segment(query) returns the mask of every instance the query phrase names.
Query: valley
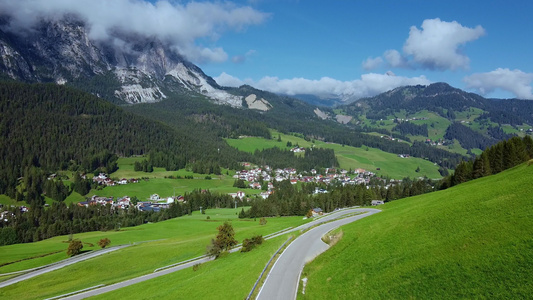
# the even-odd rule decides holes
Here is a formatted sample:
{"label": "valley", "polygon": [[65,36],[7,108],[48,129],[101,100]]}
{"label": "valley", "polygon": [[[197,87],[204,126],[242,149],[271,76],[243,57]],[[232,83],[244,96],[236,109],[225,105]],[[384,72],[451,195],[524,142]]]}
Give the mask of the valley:
{"label": "valley", "polygon": [[[464,46],[486,35],[486,28],[456,21],[425,19],[420,29],[379,8],[379,26],[355,12],[373,13],[359,2],[317,3],[291,11],[300,1],[291,1],[274,13],[260,11],[258,7],[274,8],[280,5],[259,1],[238,2],[149,0],[123,1],[95,0],[90,4],[0,0],[0,299],[78,299],[89,295],[82,292],[129,281],[130,285],[90,297],[94,299],[243,299],[256,287],[250,298],[311,299],[444,299],[469,298],[527,299],[533,289],[533,239],[533,208],[529,188],[533,170],[533,74],[499,66],[499,59],[506,57],[483,44],[483,61],[493,61],[499,68],[489,72],[467,56]],[[93,257],[12,284],[10,280],[30,271],[94,253]],[[399,28],[410,29],[401,51],[391,48],[399,41],[388,35]],[[423,4],[415,11],[390,10],[407,19],[439,4]],[[263,33],[268,23],[289,17],[273,35]],[[278,41],[294,28],[299,35]],[[332,26],[331,16],[346,23]],[[502,91],[512,99],[493,98]],[[387,24],[386,34],[372,33]],[[320,6],[320,15],[306,15]],[[498,51],[512,42],[498,42]],[[308,32],[313,34],[312,42],[304,42]],[[399,24],[390,29],[389,17]],[[329,13],[346,5],[351,9]]]}

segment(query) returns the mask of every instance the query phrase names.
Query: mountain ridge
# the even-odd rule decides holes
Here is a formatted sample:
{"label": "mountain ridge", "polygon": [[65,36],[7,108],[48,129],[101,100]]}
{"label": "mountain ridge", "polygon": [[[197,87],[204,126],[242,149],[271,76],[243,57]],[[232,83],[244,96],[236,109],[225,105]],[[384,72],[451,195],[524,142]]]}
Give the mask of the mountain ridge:
{"label": "mountain ridge", "polygon": [[[9,28],[9,16],[3,16],[0,25],[0,69],[8,78],[27,82],[54,82],[58,84],[71,84],[87,90],[86,82],[98,82],[98,87],[91,92],[112,102],[133,103],[155,102],[163,100],[173,93],[191,93],[205,96],[220,104],[225,104],[235,107],[242,107],[242,99],[225,91],[210,77],[205,74],[200,68],[188,61],[163,41],[157,39],[124,34],[117,31],[113,33],[116,38],[105,40],[96,40],[91,38],[86,24],[76,16],[68,15],[58,19],[41,19],[33,29],[22,32],[14,32]],[[96,91],[111,87],[111,91],[103,94]]]}

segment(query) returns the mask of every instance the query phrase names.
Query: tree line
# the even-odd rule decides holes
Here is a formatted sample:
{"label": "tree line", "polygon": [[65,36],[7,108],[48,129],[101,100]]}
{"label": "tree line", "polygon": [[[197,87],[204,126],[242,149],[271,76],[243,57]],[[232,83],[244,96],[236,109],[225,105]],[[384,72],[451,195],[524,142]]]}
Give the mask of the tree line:
{"label": "tree line", "polygon": [[[153,167],[162,167],[168,170],[176,170],[184,168],[188,165],[202,173],[219,173],[221,168],[239,169],[239,162],[245,161],[290,167],[295,156],[290,153],[268,151],[252,154],[243,152],[229,146],[213,128],[223,127],[230,131],[231,135],[252,134],[271,138],[265,123],[246,118],[239,124],[238,114],[256,114],[250,111],[236,111],[224,106],[209,104],[205,99],[198,102],[188,99],[164,102],[175,109],[183,104],[191,111],[197,108],[201,109],[190,116],[172,114],[173,110],[159,110],[157,106],[138,106],[146,112],[145,117],[137,115],[136,108],[127,108],[130,112],[99,98],[72,88],[50,84],[29,84],[13,82],[0,82],[0,171],[0,194],[6,194],[13,199],[17,198],[18,179],[26,176],[27,170],[33,167],[41,169],[43,174],[54,173],[59,170],[69,170],[79,172],[92,172],[96,170],[111,173],[117,169],[116,160],[119,156],[148,155],[147,163],[135,167],[148,171]],[[330,167],[334,165],[334,153],[320,150],[296,160],[305,168],[313,166]],[[201,117],[199,122],[194,121],[199,115],[216,113],[215,107],[223,112],[214,119],[223,123],[212,122]],[[35,185],[36,192],[42,191],[42,186]],[[280,158],[284,162],[275,162]]]}
{"label": "tree line", "polygon": [[533,158],[533,140],[529,135],[522,138],[518,137],[513,137],[507,140],[498,143],[486,149],[483,153],[472,160],[463,161],[458,164],[453,174],[443,179],[442,188],[449,187],[478,178],[495,174],[518,165]]}
{"label": "tree line", "polygon": [[[412,180],[408,178],[404,178],[401,183],[394,184],[385,189],[386,181],[377,180],[373,180],[372,185],[368,187],[362,184],[356,185],[346,185],[338,184],[326,186],[322,184],[314,183],[308,183],[304,184],[299,188],[291,183],[287,180],[279,183],[275,183],[276,188],[275,192],[266,199],[252,199],[250,210],[242,211],[239,215],[240,218],[251,218],[281,216],[306,216],[309,211],[314,208],[320,208],[325,212],[330,212],[337,208],[356,206],[369,206],[372,200],[378,200],[391,201],[430,192],[438,188],[439,182],[428,179],[424,179]],[[328,193],[322,194],[314,194],[315,188],[327,188]]]}
{"label": "tree line", "polygon": [[[200,209],[223,208],[231,208],[235,206],[235,200],[227,194],[214,193],[207,190],[195,190],[184,195],[185,203],[171,203],[168,209],[162,209],[158,212],[140,211],[133,205],[126,209],[118,209],[108,205],[91,205],[87,207],[74,204],[67,205],[63,202],[54,202],[50,207],[32,206],[29,211],[24,213],[17,207],[6,209],[13,215],[8,217],[8,222],[0,221],[0,246],[18,243],[34,242],[60,235],[65,235],[93,231],[103,231],[118,230],[123,227],[137,226],[150,222],[157,222],[189,214]],[[237,205],[242,206],[248,203],[238,200]]]}

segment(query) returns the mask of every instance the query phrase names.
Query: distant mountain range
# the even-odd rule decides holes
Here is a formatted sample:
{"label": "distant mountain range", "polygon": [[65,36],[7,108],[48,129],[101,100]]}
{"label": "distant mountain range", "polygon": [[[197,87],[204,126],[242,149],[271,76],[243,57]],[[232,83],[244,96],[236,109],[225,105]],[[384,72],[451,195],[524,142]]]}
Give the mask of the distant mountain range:
{"label": "distant mountain range", "polygon": [[[84,22],[75,16],[67,15],[59,19],[41,19],[32,30],[12,31],[8,16],[0,14],[0,79],[28,82],[51,82],[74,87],[117,104],[135,104],[152,103],[153,107],[144,106],[135,110],[137,114],[152,117],[167,115],[168,122],[173,123],[178,114],[184,120],[204,123],[225,137],[238,134],[268,136],[268,127],[287,132],[297,132],[309,137],[357,145],[363,143],[374,145],[388,151],[401,151],[395,146],[387,146],[379,141],[367,139],[384,136],[405,141],[412,145],[416,142],[424,142],[442,149],[464,155],[478,152],[500,140],[516,135],[524,135],[533,130],[533,102],[515,99],[507,100],[488,99],[452,87],[445,83],[400,87],[373,97],[360,99],[324,99],[309,95],[285,96],[262,91],[246,85],[236,88],[222,87],[195,65],[184,58],[169,45],[160,40],[116,32],[112,35],[120,38],[121,44],[112,39],[105,41],[92,39]],[[224,106],[209,106],[199,99]],[[347,133],[350,131],[367,134],[363,136]],[[324,103],[335,103],[334,107],[323,106]],[[187,103],[200,102],[194,106]]]}
{"label": "distant mountain range", "polygon": [[350,104],[336,107],[337,114],[333,116],[339,121],[339,115],[350,120],[346,123],[361,127],[363,131],[384,133],[408,140],[425,140],[429,143],[446,145],[448,149],[461,150],[452,146],[457,141],[465,152],[476,149],[482,150],[500,140],[509,138],[513,135],[523,135],[533,132],[533,101],[513,99],[506,100],[490,99],[452,87],[445,83],[435,83],[427,86],[410,86],[400,87],[373,97],[360,99]]}

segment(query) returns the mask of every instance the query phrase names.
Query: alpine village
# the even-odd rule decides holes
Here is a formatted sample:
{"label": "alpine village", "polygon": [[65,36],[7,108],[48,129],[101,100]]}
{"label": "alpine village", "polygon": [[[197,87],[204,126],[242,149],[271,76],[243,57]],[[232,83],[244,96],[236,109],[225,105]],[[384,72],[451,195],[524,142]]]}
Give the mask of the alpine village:
{"label": "alpine village", "polygon": [[[230,87],[200,69],[202,48],[184,48],[187,39],[213,38],[193,34],[204,25],[216,24],[246,35],[244,14],[257,12],[252,3],[129,0],[67,1],[0,1],[0,299],[323,299],[531,299],[533,294],[533,138],[533,101],[520,98],[486,98],[481,94],[440,81],[400,84],[371,93],[346,95],[331,100],[303,93],[282,92],[250,80]],[[175,14],[191,25],[177,37],[152,32],[149,21],[125,19],[132,14],[144,12],[147,19],[152,12]],[[412,56],[403,63],[416,62],[417,54],[409,51],[415,26],[402,50]],[[275,22],[280,13],[270,15],[259,27]],[[220,20],[219,9],[233,16]],[[248,56],[259,61],[259,54],[250,52]],[[129,8],[106,14],[120,6]],[[90,11],[100,12],[95,19]]]}

